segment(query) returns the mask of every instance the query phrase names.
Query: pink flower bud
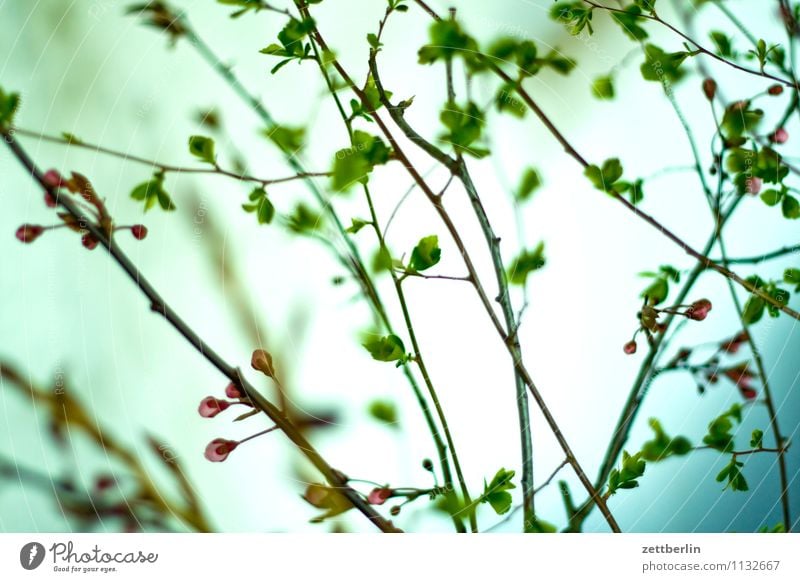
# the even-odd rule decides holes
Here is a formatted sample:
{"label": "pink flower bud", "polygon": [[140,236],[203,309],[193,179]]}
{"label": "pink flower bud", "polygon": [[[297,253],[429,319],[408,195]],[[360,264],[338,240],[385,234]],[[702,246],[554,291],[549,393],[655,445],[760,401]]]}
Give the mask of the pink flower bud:
{"label": "pink flower bud", "polygon": [[704,94],[709,101],[713,101],[716,94],[717,87],[717,83],[711,78],[706,78],[703,82],[702,86]]}
{"label": "pink flower bud", "polygon": [[746,192],[754,195],[758,194],[761,190],[763,183],[762,179],[757,177],[751,177],[746,180],[745,184],[745,188]]}
{"label": "pink flower bud", "polygon": [[230,398],[242,398],[243,394],[235,384],[231,382],[228,385],[225,390],[226,396]]}
{"label": "pink flower bud", "polygon": [[768,93],[773,96],[778,96],[782,94],[784,90],[783,86],[779,84],[774,84],[768,88]]}
{"label": "pink flower bud", "polygon": [[238,446],[239,442],[220,438],[216,438],[207,445],[204,455],[206,459],[212,462],[221,462],[227,459],[228,455]]}
{"label": "pink flower bud", "polygon": [[705,319],[712,308],[712,305],[710,301],[706,299],[700,299],[691,304],[691,306],[686,310],[685,315],[690,319],[697,321],[701,321]]}
{"label": "pink flower bud", "polygon": [[208,396],[201,401],[197,411],[201,417],[208,418],[212,418],[228,408],[231,404],[227,401],[218,399],[212,396]]}
{"label": "pink flower bud", "polygon": [[637,345],[635,341],[631,340],[624,345],[623,349],[625,354],[630,355],[636,353],[637,349]]}
{"label": "pink flower bud", "polygon": [[113,476],[109,475],[104,475],[97,478],[95,482],[95,486],[96,490],[101,491],[107,490],[113,486],[116,482]]}
{"label": "pink flower bud", "polygon": [[16,230],[16,238],[23,243],[31,243],[37,239],[44,231],[44,227],[39,225],[23,224]]}
{"label": "pink flower bud", "polygon": [[367,501],[371,504],[376,505],[382,505],[387,499],[391,497],[393,490],[389,488],[374,488],[367,497]]}
{"label": "pink flower bud", "polygon": [[54,208],[58,205],[57,204],[56,198],[51,195],[50,192],[45,192],[44,195],[44,201],[47,207],[50,208]]}
{"label": "pink flower bud", "polygon": [[721,344],[720,349],[725,352],[731,354],[737,353],[739,349],[742,344],[748,341],[749,337],[747,331],[742,331],[732,338],[726,341]]}
{"label": "pink flower bud", "polygon": [[50,188],[57,189],[63,186],[64,180],[60,173],[56,169],[51,169],[44,173],[43,178],[43,182]]}
{"label": "pink flower bud", "polygon": [[138,224],[131,227],[131,232],[134,238],[138,240],[142,240],[148,235],[148,229],[144,225]]}
{"label": "pink flower bud", "polygon": [[756,390],[750,387],[744,387],[740,386],[739,389],[742,396],[747,400],[754,400],[757,396]]}
{"label": "pink flower bud", "polygon": [[275,372],[273,364],[273,360],[271,354],[265,350],[261,349],[258,349],[253,352],[251,359],[251,366],[265,375],[270,378],[274,377]]}
{"label": "pink flower bud", "polygon": [[789,138],[788,132],[783,128],[779,128],[769,136],[769,140],[773,143],[779,144],[783,144],[787,142]]}
{"label": "pink flower bud", "polygon": [[96,238],[90,233],[87,233],[82,236],[81,241],[83,246],[89,250],[94,250],[99,244]]}

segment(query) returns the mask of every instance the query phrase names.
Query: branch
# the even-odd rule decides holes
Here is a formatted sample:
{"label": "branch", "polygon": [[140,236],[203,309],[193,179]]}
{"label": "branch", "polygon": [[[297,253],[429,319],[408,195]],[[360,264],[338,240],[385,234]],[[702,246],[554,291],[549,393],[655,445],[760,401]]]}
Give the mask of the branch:
{"label": "branch", "polygon": [[[396,158],[400,161],[428,198],[445,226],[461,254],[480,299],[495,328],[509,350],[512,349],[506,332],[496,314],[478,276],[475,266],[459,232],[439,197],[433,192],[406,155],[380,115],[376,112],[367,96],[354,82],[335,57],[330,62],[370,114],[392,147]],[[521,374],[544,416],[550,428],[584,487],[600,508],[612,531],[619,532],[619,527],[605,502],[592,485],[574,454],[527,370],[521,360],[514,360],[515,369]],[[328,47],[315,25],[310,34],[323,50],[329,51]],[[301,0],[295,0],[301,9],[307,13]]]}
{"label": "branch", "polygon": [[[727,259],[727,264],[756,264],[788,255],[800,252],[800,244],[792,246],[785,247],[763,254],[749,257],[731,258]],[[724,262],[721,258],[716,262]]]}
{"label": "branch", "polygon": [[88,230],[97,241],[108,249],[110,255],[136,284],[150,302],[151,310],[160,314],[201,354],[220,372],[244,392],[258,409],[265,413],[323,475],[333,487],[383,532],[391,533],[399,531],[392,523],[384,518],[354,490],[347,483],[346,477],[330,465],[281,411],[265,398],[242,376],[240,371],[228,363],[195,332],[168,304],[106,232],[93,223],[69,197],[61,195],[46,182],[42,174],[28,155],[5,128],[0,133],[9,149],[35,180],[46,191],[74,218]]}
{"label": "branch", "polygon": [[330,172],[308,172],[304,171],[288,177],[273,179],[257,177],[224,169],[217,165],[206,168],[192,168],[170,165],[124,152],[81,141],[77,141],[66,138],[42,134],[14,126],[9,132],[45,141],[83,149],[114,157],[130,162],[145,165],[166,173],[193,174],[214,174],[229,177],[239,181],[246,182],[258,183],[265,187],[271,185],[302,179],[330,176]]}
{"label": "branch", "polygon": [[[798,87],[798,80],[794,79],[788,80],[770,74],[765,72],[748,68],[726,59],[707,49],[670,23],[662,19],[653,11],[651,14],[641,13],[635,16],[642,19],[658,22],[696,47],[699,52],[712,58],[733,68],[751,75],[762,77],[792,88]],[[583,0],[586,4],[599,9],[614,13],[621,13],[629,16],[631,14],[622,9],[606,6],[595,2],[591,0]]]}

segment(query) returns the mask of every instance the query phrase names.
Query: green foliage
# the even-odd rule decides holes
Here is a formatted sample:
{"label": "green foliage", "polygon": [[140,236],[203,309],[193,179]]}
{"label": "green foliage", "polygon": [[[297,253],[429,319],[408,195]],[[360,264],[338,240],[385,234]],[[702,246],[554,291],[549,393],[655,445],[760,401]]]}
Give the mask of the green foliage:
{"label": "green foliage", "polygon": [[795,285],[795,292],[800,292],[800,269],[794,268],[790,268],[785,270],[783,278],[784,282],[785,282],[791,285]]}
{"label": "green foliage", "polygon": [[639,6],[633,4],[625,8],[620,12],[612,12],[611,17],[622,29],[626,35],[635,41],[642,41],[648,38],[648,32],[640,25],[643,21],[641,16],[642,10]]}
{"label": "green foliage", "polygon": [[697,51],[680,51],[668,53],[661,48],[653,44],[647,44],[645,47],[645,61],[640,68],[642,76],[645,80],[663,83],[676,83],[682,79],[686,73],[685,69],[681,69],[682,64],[686,58],[698,54]]}
{"label": "green foliage", "polygon": [[716,482],[721,482],[727,480],[726,489],[730,488],[733,491],[748,491],[749,488],[746,480],[740,469],[744,463],[737,461],[735,454],[733,455],[730,462],[716,477]]}
{"label": "green foliage", "polygon": [[194,135],[189,138],[189,149],[190,153],[202,161],[216,166],[215,147],[215,143],[213,139],[202,136]]}
{"label": "green foliage", "polygon": [[484,479],[484,491],[477,502],[482,503],[489,503],[496,513],[499,515],[505,514],[510,510],[512,502],[512,495],[507,492],[517,487],[511,482],[515,475],[515,471],[501,468],[495,475],[488,485]]}
{"label": "green foliage", "polygon": [[[758,128],[764,117],[763,109],[753,108],[751,100],[737,101],[726,107],[721,123],[722,129],[726,144],[730,148],[737,148],[745,143],[747,135],[756,135]],[[744,171],[743,165],[749,161],[751,166],[755,159],[749,159],[755,153],[751,150],[732,149],[729,155],[729,161],[733,156],[733,161],[728,162],[738,168],[734,171]]]}
{"label": "green foliage", "polygon": [[385,362],[397,361],[398,365],[408,360],[402,340],[394,334],[389,335],[369,340],[362,344],[375,360]]}
{"label": "green foliage", "polygon": [[546,260],[544,256],[544,242],[540,242],[533,250],[523,250],[512,262],[508,269],[507,277],[510,283],[517,285],[525,285],[529,274],[544,267]]}
{"label": "green foliage", "polygon": [[639,273],[639,276],[654,279],[652,283],[640,294],[640,297],[645,298],[653,305],[657,305],[665,301],[669,294],[669,282],[680,283],[680,271],[669,265],[661,265],[656,273],[650,271]]}
{"label": "green foliage", "polygon": [[755,50],[749,50],[748,55],[755,58],[759,63],[759,69],[763,72],[766,65],[770,59],[771,53],[779,48],[776,44],[768,47],[766,43],[763,39],[758,39]]}
{"label": "green foliage", "polygon": [[332,188],[337,191],[346,191],[357,182],[366,184],[375,165],[384,164],[389,160],[391,151],[385,144],[381,138],[356,129],[353,134],[352,146],[341,150],[336,153],[332,170]]}
{"label": "green foliage", "polygon": [[612,75],[605,75],[596,78],[593,82],[591,87],[593,96],[602,100],[610,100],[614,98],[615,94],[613,79]]}
{"label": "green foliage", "polygon": [[753,448],[759,449],[763,447],[763,438],[764,434],[762,430],[758,429],[754,429],[751,435],[750,446]]}
{"label": "green foliage", "polygon": [[523,118],[527,112],[527,106],[519,99],[515,95],[515,86],[511,84],[507,84],[500,87],[495,97],[495,105],[498,111],[502,113],[507,113],[519,118]]}
{"label": "green foliage", "polygon": [[[767,303],[763,298],[752,293],[745,304],[743,312],[743,320],[748,324],[753,324],[761,320],[765,311],[772,317],[778,317],[781,313],[779,308],[771,303]],[[767,294],[780,305],[784,305],[788,304],[790,297],[790,292],[783,288],[778,286],[777,282],[773,281],[765,281],[756,275],[747,278],[747,281],[763,292]]]}
{"label": "green foliage", "polygon": [[545,56],[540,56],[536,44],[530,40],[521,41],[512,37],[499,37],[489,47],[487,53],[490,58],[500,64],[512,63],[516,65],[515,70],[520,79],[535,75],[540,72],[543,68],[547,67],[561,74],[567,74],[576,66],[574,61],[555,50],[551,50]]}
{"label": "green foliage", "polygon": [[615,495],[619,489],[632,489],[638,487],[638,479],[643,476],[646,466],[646,462],[642,457],[642,452],[631,455],[623,450],[622,457],[622,464],[620,469],[613,469],[609,475],[607,495]]}
{"label": "green foliage", "polygon": [[734,59],[738,56],[733,47],[732,40],[729,36],[722,32],[718,31],[711,31],[709,35],[716,49],[716,54],[722,57],[730,59]]}
{"label": "green foliage", "polygon": [[357,233],[365,226],[373,224],[371,221],[367,221],[357,218],[351,218],[351,226],[346,229],[346,232],[353,234]]}
{"label": "green foliage", "polygon": [[433,235],[422,238],[412,251],[409,263],[409,270],[416,272],[420,272],[428,269],[437,264],[441,258],[441,250],[438,245],[438,235]]}
{"label": "green foliage", "polygon": [[577,2],[558,2],[551,8],[550,15],[552,19],[564,24],[572,35],[576,36],[582,33],[585,28],[589,34],[593,34],[593,30],[591,23],[594,8],[579,1]]}
{"label": "green foliage", "polygon": [[20,95],[17,93],[6,93],[0,86],[0,129],[4,129],[11,126],[13,123],[14,117],[20,105]]}
{"label": "green foliage", "polygon": [[711,448],[724,452],[732,452],[734,445],[734,441],[732,431],[735,422],[741,424],[742,416],[741,404],[736,403],[728,410],[710,422],[708,426],[708,432],[703,439],[703,443]]}
{"label": "green foliage", "polygon": [[685,455],[692,450],[692,444],[687,438],[680,436],[670,438],[665,432],[657,419],[651,417],[649,424],[655,434],[653,439],[644,443],[641,452],[643,459],[647,461],[660,461],[672,456],[680,456]]}
{"label": "green foliage", "polygon": [[287,217],[287,226],[290,230],[299,234],[307,234],[319,230],[322,226],[323,220],[322,216],[317,213],[301,201],[296,206],[292,214]]}
{"label": "green foliage", "polygon": [[307,18],[300,20],[292,17],[277,36],[280,44],[272,43],[259,52],[272,56],[283,57],[281,61],[270,70],[273,75],[281,68],[293,60],[301,61],[305,59],[312,58],[311,53],[311,47],[310,43],[304,43],[303,40],[315,27],[315,23],[313,19]]}
{"label": "green foliage", "polygon": [[476,41],[462,29],[460,23],[454,20],[444,19],[433,23],[429,30],[429,36],[430,42],[418,51],[419,64],[430,64],[440,60],[447,60],[457,56],[462,57],[468,65],[471,64],[478,65],[481,58]]}
{"label": "green foliage", "polygon": [[633,0],[635,6],[643,11],[651,12],[655,12],[656,0]]}
{"label": "green foliage", "polygon": [[165,211],[172,211],[176,208],[172,201],[170,196],[166,191],[164,187],[164,181],[165,175],[163,171],[159,171],[154,174],[152,179],[136,186],[132,191],[130,195],[132,199],[144,202],[144,210],[147,211],[157,204]]}
{"label": "green foliage", "polygon": [[602,167],[593,164],[586,167],[584,174],[597,189],[613,195],[620,195],[627,194],[632,203],[636,204],[642,200],[644,196],[643,191],[643,180],[639,179],[633,182],[619,179],[623,176],[623,168],[618,158],[612,158],[605,161]]}
{"label": "green foliage", "polygon": [[524,201],[530,199],[535,192],[541,187],[542,183],[541,177],[538,171],[533,168],[527,168],[522,175],[519,185],[515,193],[515,199],[518,201]]}
{"label": "green foliage", "polygon": [[290,127],[283,125],[275,125],[267,129],[262,133],[268,138],[284,153],[290,155],[296,155],[303,147],[305,143],[305,128],[301,127]]}
{"label": "green foliage", "polygon": [[447,103],[439,118],[448,131],[440,135],[439,139],[453,146],[457,153],[470,155],[477,158],[483,158],[489,154],[489,150],[474,144],[481,139],[484,126],[484,118],[483,113],[475,103],[470,101],[464,108],[453,102]]}
{"label": "green foliage", "polygon": [[396,406],[391,401],[385,400],[373,400],[368,407],[368,412],[371,417],[394,428],[398,428],[398,416]]}
{"label": "green foliage", "polygon": [[262,188],[255,188],[249,195],[250,202],[241,206],[247,213],[255,213],[259,224],[268,224],[272,222],[275,214],[275,209],[268,197],[266,191]]}
{"label": "green foliage", "polygon": [[239,9],[230,14],[230,18],[237,18],[245,14],[250,11],[258,12],[261,10],[267,9],[271,6],[262,0],[217,0],[218,3],[225,5],[239,7]]}

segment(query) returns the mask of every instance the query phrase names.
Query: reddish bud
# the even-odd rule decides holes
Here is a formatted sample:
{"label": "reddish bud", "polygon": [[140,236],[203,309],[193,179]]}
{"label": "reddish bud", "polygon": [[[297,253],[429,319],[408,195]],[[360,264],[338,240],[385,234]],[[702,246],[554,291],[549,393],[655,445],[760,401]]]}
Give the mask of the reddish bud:
{"label": "reddish bud", "polygon": [[387,499],[391,497],[393,490],[389,488],[375,488],[369,493],[367,500],[370,504],[377,505],[382,505]]}
{"label": "reddish bud", "polygon": [[624,345],[623,349],[625,354],[631,355],[635,353],[637,349],[637,345],[635,341],[631,340]]}
{"label": "reddish bud", "polygon": [[207,445],[204,455],[206,459],[212,462],[221,462],[227,459],[228,455],[238,446],[239,442],[220,438],[216,438]]}
{"label": "reddish bud", "polygon": [[757,177],[751,177],[746,180],[745,185],[745,191],[751,194],[756,195],[760,192],[763,185],[762,179]]}
{"label": "reddish bud", "polygon": [[720,345],[720,349],[725,352],[731,354],[737,353],[740,347],[743,343],[747,342],[749,338],[747,332],[743,331],[732,338],[724,342]]}
{"label": "reddish bud", "polygon": [[705,319],[712,308],[712,305],[710,301],[706,299],[700,299],[691,304],[685,313],[688,318],[697,321],[701,321]]}
{"label": "reddish bud", "polygon": [[50,208],[54,208],[58,205],[57,204],[56,198],[52,196],[49,192],[45,192],[44,195],[44,201],[47,207]]}
{"label": "reddish bud", "polygon": [[231,404],[227,401],[218,399],[212,396],[208,396],[201,401],[197,411],[203,418],[212,418],[228,408]]}
{"label": "reddish bud", "polygon": [[706,97],[709,101],[713,101],[716,94],[717,84],[712,78],[708,78],[703,81],[702,89]]}
{"label": "reddish bud", "polygon": [[739,387],[739,391],[744,398],[748,400],[754,400],[757,396],[756,390],[750,387]]}
{"label": "reddish bud", "polygon": [[131,227],[131,232],[134,238],[138,240],[142,240],[148,235],[148,229],[144,225],[138,224]]}
{"label": "reddish bud", "polygon": [[773,96],[778,96],[782,94],[784,90],[783,86],[779,84],[774,84],[768,88],[768,93]]}
{"label": "reddish bud", "polygon": [[87,233],[82,236],[81,241],[83,246],[89,250],[94,250],[99,244],[96,238],[90,233]]}
{"label": "reddish bud", "polygon": [[754,374],[750,370],[749,366],[746,362],[728,369],[723,372],[725,376],[735,384],[744,398],[750,400],[754,399],[757,394],[751,383],[754,378]]}
{"label": "reddish bud", "polygon": [[95,482],[95,486],[96,490],[101,491],[107,490],[113,486],[116,482],[113,476],[108,475],[104,475],[97,478]]}
{"label": "reddish bud", "polygon": [[38,225],[24,224],[18,228],[16,232],[16,238],[23,243],[31,243],[37,239],[44,231],[44,227]]}
{"label": "reddish bud", "polygon": [[253,352],[251,359],[251,364],[252,368],[261,372],[268,377],[273,378],[275,373],[273,361],[271,354],[265,350],[261,349],[258,349]]}
{"label": "reddish bud", "polygon": [[229,383],[225,390],[226,396],[230,398],[242,398],[244,395],[234,383]]}
{"label": "reddish bud", "polygon": [[789,138],[788,132],[783,128],[779,128],[769,136],[769,140],[773,143],[779,144],[783,144],[787,142]]}
{"label": "reddish bud", "polygon": [[51,169],[43,174],[43,181],[47,187],[54,189],[61,188],[64,182],[64,179],[58,171],[54,169]]}

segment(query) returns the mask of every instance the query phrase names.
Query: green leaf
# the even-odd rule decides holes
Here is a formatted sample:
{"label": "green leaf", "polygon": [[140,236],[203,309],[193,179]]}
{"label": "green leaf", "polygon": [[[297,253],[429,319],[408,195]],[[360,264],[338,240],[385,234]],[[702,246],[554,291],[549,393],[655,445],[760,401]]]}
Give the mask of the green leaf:
{"label": "green leaf", "polygon": [[586,28],[589,34],[593,34],[593,30],[591,23],[593,11],[593,7],[588,6],[581,2],[559,2],[552,7],[550,13],[551,18],[565,25],[573,36],[577,36]]}
{"label": "green leaf", "polygon": [[722,469],[716,477],[716,481],[721,482],[727,480],[726,489],[730,488],[733,491],[748,491],[749,488],[747,482],[740,469],[743,465],[743,463],[736,460],[736,456],[732,456],[729,464]]}
{"label": "green leaf", "polygon": [[243,204],[242,208],[247,212],[256,214],[259,224],[268,224],[272,222],[275,214],[275,208],[267,196],[266,191],[262,188],[256,188],[250,193],[249,198],[252,204]]}
{"label": "green leaf", "polygon": [[635,41],[642,41],[648,38],[648,32],[639,24],[645,22],[641,16],[642,10],[638,5],[632,5],[623,9],[623,12],[612,12],[611,17],[622,29],[628,37]]}
{"label": "green leaf", "polygon": [[527,200],[542,186],[542,181],[539,172],[533,168],[527,168],[523,174],[518,187],[515,193],[516,200],[521,201]]}
{"label": "green leaf", "polygon": [[144,210],[147,211],[157,204],[165,211],[170,211],[175,210],[175,206],[169,195],[164,188],[164,173],[159,171],[154,174],[152,179],[135,186],[130,195],[135,200],[144,202]]}
{"label": "green leaf", "polygon": [[441,258],[441,250],[438,245],[438,235],[432,235],[422,238],[412,251],[409,263],[409,269],[416,272],[421,272],[437,264]]}
{"label": "green leaf", "polygon": [[751,295],[748,299],[745,305],[742,318],[747,325],[757,323],[762,318],[766,303],[764,299],[759,296]]}
{"label": "green leaf", "polygon": [[368,43],[373,49],[378,50],[382,45],[377,36],[373,33],[367,34],[367,39]]}
{"label": "green leaf", "polygon": [[640,297],[647,298],[653,305],[657,305],[663,302],[667,297],[669,293],[669,285],[666,279],[662,277],[659,277],[641,293]]}
{"label": "green leaf", "polygon": [[264,131],[264,135],[268,138],[283,152],[290,155],[296,155],[303,147],[305,143],[305,128],[299,127],[294,128],[283,125],[274,125]]}
{"label": "green leaf", "polygon": [[533,272],[542,268],[546,262],[544,255],[544,242],[540,242],[533,250],[523,250],[512,262],[508,269],[508,278],[509,282],[515,285],[525,285],[528,275]]}
{"label": "green leaf", "polygon": [[470,155],[476,158],[483,158],[489,154],[488,150],[475,144],[481,139],[484,126],[484,117],[482,111],[475,103],[470,101],[464,108],[452,102],[447,103],[440,116],[442,122],[448,131],[439,136],[440,140],[453,146],[456,152]]}
{"label": "green leaf", "polygon": [[784,194],[782,190],[773,189],[770,189],[763,191],[760,197],[763,202],[769,206],[774,206],[778,204],[782,199]]}
{"label": "green leaf", "polygon": [[21,103],[20,95],[17,93],[6,93],[0,86],[0,128],[5,128],[10,127],[13,123],[14,117]]}
{"label": "green leaf", "polygon": [[800,269],[794,268],[790,268],[785,270],[783,278],[784,282],[788,283],[795,286],[795,292],[800,292]]}
{"label": "green leaf", "polygon": [[429,30],[430,42],[419,50],[418,55],[420,64],[431,64],[441,59],[444,60],[457,56],[464,58],[467,62],[475,62],[479,56],[477,42],[463,30],[457,21],[450,19],[443,19],[433,23]]}
{"label": "green leaf", "polygon": [[406,356],[404,344],[400,338],[395,335],[391,334],[386,336],[380,337],[366,342],[362,344],[369,352],[374,359],[382,362],[401,361],[405,360]]}
{"label": "green leaf", "polygon": [[317,213],[302,202],[298,203],[293,212],[287,219],[287,227],[294,232],[301,234],[317,231],[321,228],[323,221],[322,216]]}
{"label": "green leaf", "polygon": [[692,445],[689,440],[681,436],[672,438],[668,437],[657,418],[650,418],[649,424],[655,434],[653,439],[644,443],[642,450],[642,458],[648,461],[660,461],[672,456],[679,456],[684,455],[691,451]]}
{"label": "green leaf", "polygon": [[664,83],[675,83],[681,80],[686,73],[685,69],[680,68],[685,59],[694,54],[686,51],[680,51],[668,53],[659,47],[653,44],[647,44],[645,47],[645,61],[640,68],[642,76],[646,80]]}
{"label": "green leaf", "polygon": [[508,491],[517,487],[511,482],[515,475],[515,471],[501,468],[495,475],[488,485],[484,480],[484,491],[479,500],[480,503],[489,503],[496,513],[499,515],[505,514],[510,510],[512,502],[512,496]]}
{"label": "green leaf", "polygon": [[216,164],[215,151],[215,143],[213,139],[207,137],[194,135],[189,138],[189,147],[190,153],[202,161],[214,165]]}
{"label": "green leaf", "polygon": [[736,58],[736,53],[733,48],[731,38],[722,32],[718,31],[711,31],[709,35],[716,48],[716,54],[725,58]]}
{"label": "green leaf", "polygon": [[631,455],[626,451],[622,452],[622,464],[620,469],[614,469],[609,473],[608,488],[608,494],[613,495],[620,489],[632,489],[638,487],[638,479],[644,474],[646,467],[646,462],[642,457],[642,452]]}
{"label": "green leaf", "polygon": [[796,219],[800,218],[800,202],[794,197],[788,194],[783,196],[782,205],[782,212],[784,217],[788,219]]}
{"label": "green leaf", "polygon": [[347,190],[357,183],[367,183],[370,174],[373,170],[375,165],[386,163],[390,157],[390,150],[384,143],[381,138],[362,131],[356,130],[353,134],[353,142],[351,146],[340,150],[336,153],[332,170],[332,188],[337,191],[342,192]]}
{"label": "green leaf", "polygon": [[753,448],[763,448],[763,438],[764,434],[762,430],[758,429],[754,429],[751,435],[750,446]]}
{"label": "green leaf", "polygon": [[371,417],[385,424],[389,425],[393,428],[399,428],[398,421],[398,416],[396,406],[391,401],[385,400],[374,400],[369,405],[368,412]]}
{"label": "green leaf", "polygon": [[614,98],[615,94],[613,81],[613,77],[609,75],[597,77],[592,84],[592,93],[594,97],[604,100],[610,100]]}
{"label": "green leaf", "polygon": [[372,224],[372,222],[356,218],[351,218],[351,226],[346,229],[346,232],[353,234],[357,233],[365,226]]}
{"label": "green leaf", "polygon": [[606,160],[601,168],[596,165],[591,165],[586,168],[584,174],[592,183],[599,190],[606,192],[613,190],[615,184],[623,174],[623,168],[618,158],[612,158]]}

